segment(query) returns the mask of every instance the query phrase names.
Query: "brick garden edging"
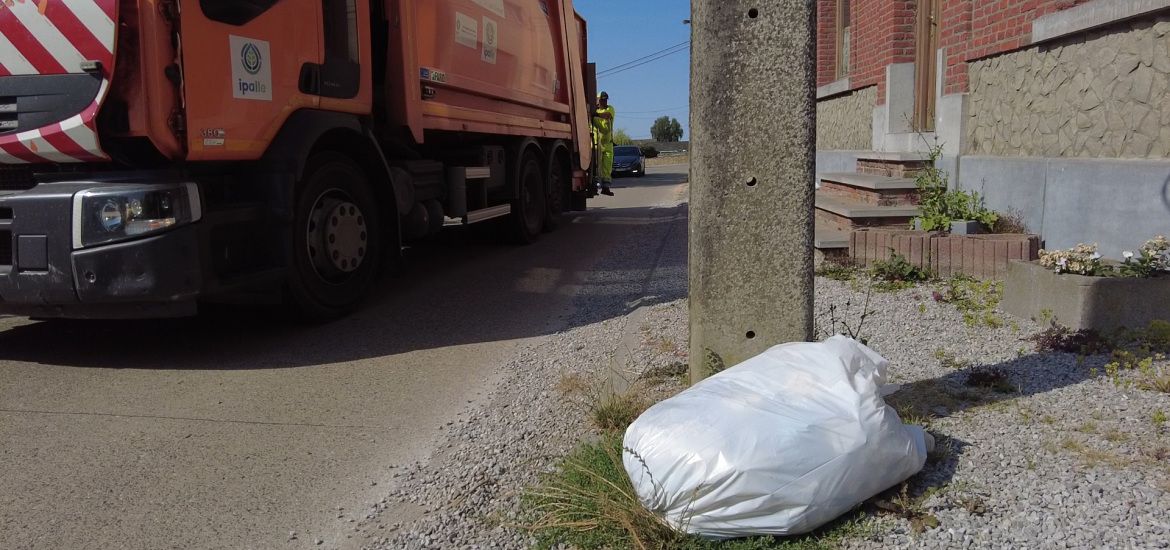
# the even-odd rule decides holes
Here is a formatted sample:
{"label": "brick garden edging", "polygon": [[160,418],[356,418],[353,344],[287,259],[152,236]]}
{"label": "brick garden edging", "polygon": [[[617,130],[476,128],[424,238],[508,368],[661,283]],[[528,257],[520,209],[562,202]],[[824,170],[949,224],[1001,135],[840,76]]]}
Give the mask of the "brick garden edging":
{"label": "brick garden edging", "polygon": [[939,277],[949,277],[956,274],[962,274],[981,279],[1005,279],[1010,260],[1037,260],[1040,247],[1039,235],[1014,234],[955,235],[908,230],[874,229],[861,229],[851,232],[850,239],[849,256],[856,264],[867,267],[876,261],[889,259],[892,250],[904,257],[913,265],[929,270]]}

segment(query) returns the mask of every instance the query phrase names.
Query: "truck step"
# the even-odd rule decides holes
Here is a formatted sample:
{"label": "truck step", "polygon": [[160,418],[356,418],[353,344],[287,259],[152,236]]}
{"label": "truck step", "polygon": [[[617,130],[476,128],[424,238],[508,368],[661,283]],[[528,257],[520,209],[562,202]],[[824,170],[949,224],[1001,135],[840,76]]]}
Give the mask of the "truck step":
{"label": "truck step", "polygon": [[444,223],[445,226],[453,226],[468,225],[485,221],[505,216],[511,214],[511,204],[506,204],[487,208],[468,212],[466,218],[447,218]]}

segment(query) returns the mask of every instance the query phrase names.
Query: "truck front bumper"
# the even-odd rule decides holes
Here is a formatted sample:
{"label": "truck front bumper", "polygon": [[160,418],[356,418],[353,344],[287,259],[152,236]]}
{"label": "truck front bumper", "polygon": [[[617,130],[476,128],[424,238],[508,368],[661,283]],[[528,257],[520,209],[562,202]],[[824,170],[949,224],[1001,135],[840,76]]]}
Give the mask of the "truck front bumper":
{"label": "truck front bumper", "polygon": [[75,247],[75,195],[84,190],[140,182],[85,179],[81,181],[61,181],[41,184],[28,191],[9,193],[0,192],[0,312],[34,317],[117,318],[167,317],[191,315],[196,312],[196,300],[202,286],[199,235],[197,224],[182,225],[135,239],[86,248]]}

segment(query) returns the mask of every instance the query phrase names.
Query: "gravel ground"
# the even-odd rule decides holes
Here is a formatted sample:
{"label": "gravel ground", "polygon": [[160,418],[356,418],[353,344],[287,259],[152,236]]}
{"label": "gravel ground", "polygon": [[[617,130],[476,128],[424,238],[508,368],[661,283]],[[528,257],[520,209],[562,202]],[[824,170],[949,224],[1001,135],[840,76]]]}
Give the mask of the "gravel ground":
{"label": "gravel ground", "polygon": [[[1167,427],[1151,420],[1154,410],[1170,411],[1170,395],[1121,386],[1092,374],[1103,369],[1105,357],[1078,358],[1070,354],[1037,354],[1026,338],[1042,328],[1032,321],[1011,319],[1001,328],[969,327],[952,305],[933,301],[929,285],[895,293],[874,293],[862,336],[891,362],[890,378],[904,387],[891,401],[907,402],[929,411],[929,428],[947,448],[911,481],[912,494],[920,496],[921,512],[939,520],[939,527],[916,531],[909,519],[891,514],[877,517],[874,537],[845,542],[847,548],[1158,548],[1170,546],[1170,443]],[[633,333],[636,348],[624,350],[629,377],[636,378],[647,371],[674,372],[686,361],[686,211],[666,208],[650,212],[653,220],[587,277],[565,329],[524,348],[506,368],[506,375],[484,407],[466,412],[466,420],[452,426],[446,450],[425,463],[403,468],[395,491],[373,507],[358,527],[373,548],[525,548],[532,542],[517,526],[518,494],[590,432],[584,411],[565,398],[556,385],[567,376],[601,377],[625,336]],[[830,326],[829,304],[838,304],[838,319],[847,300],[857,316],[861,296],[855,285],[817,278],[817,325]],[[1001,367],[1017,392],[972,391],[963,384],[972,368]],[[406,502],[424,508],[424,519],[406,525],[388,524],[380,510]],[[653,392],[662,396],[682,387],[667,377]],[[954,359],[940,362],[939,349]]]}
{"label": "gravel ground", "polygon": [[[366,519],[357,525],[357,531],[368,537],[367,547],[385,549],[450,548],[526,548],[532,543],[517,524],[520,491],[532,485],[590,431],[584,409],[571,403],[557,387],[559,382],[572,375],[600,381],[627,333],[640,334],[638,350],[619,350],[635,357],[627,363],[636,368],[627,374],[636,378],[641,370],[687,360],[680,346],[685,346],[686,240],[686,207],[673,204],[643,211],[626,240],[585,276],[575,298],[574,311],[565,321],[565,329],[525,347],[504,369],[505,373],[483,407],[464,413],[465,420],[452,425],[444,451],[426,462],[402,468],[394,491],[367,511]],[[405,525],[388,522],[381,512],[391,506],[422,506],[424,519]],[[629,318],[641,318],[641,326],[627,326]]]}

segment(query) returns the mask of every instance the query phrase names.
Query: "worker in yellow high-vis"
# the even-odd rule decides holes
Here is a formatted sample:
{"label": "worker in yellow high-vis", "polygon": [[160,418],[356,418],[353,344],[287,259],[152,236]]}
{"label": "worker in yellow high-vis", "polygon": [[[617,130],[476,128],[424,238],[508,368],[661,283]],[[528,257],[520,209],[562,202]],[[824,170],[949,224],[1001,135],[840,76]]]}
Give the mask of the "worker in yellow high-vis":
{"label": "worker in yellow high-vis", "polygon": [[599,154],[598,164],[598,173],[596,177],[600,180],[601,193],[610,196],[614,195],[610,187],[612,179],[612,173],[614,157],[613,128],[615,117],[615,108],[608,103],[608,94],[604,91],[599,94],[598,105],[592,117],[592,133],[595,150]]}

